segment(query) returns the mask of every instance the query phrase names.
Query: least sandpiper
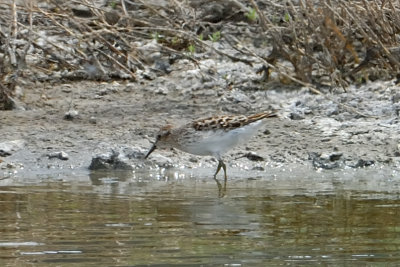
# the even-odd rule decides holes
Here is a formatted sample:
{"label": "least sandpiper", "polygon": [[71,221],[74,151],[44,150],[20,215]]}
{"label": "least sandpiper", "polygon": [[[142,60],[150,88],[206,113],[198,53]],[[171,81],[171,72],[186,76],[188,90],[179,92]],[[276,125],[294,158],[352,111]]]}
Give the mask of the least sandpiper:
{"label": "least sandpiper", "polygon": [[219,161],[218,166],[214,176],[214,180],[222,167],[224,171],[225,183],[227,179],[226,166],[222,159],[222,155],[234,147],[247,141],[255,134],[264,123],[264,119],[278,116],[275,112],[263,112],[257,114],[248,116],[240,115],[233,115],[210,117],[196,120],[179,127],[175,127],[168,125],[162,127],[156,137],[156,141],[145,156],[146,159],[156,148],[176,148],[180,150],[191,154],[203,156],[213,156]]}

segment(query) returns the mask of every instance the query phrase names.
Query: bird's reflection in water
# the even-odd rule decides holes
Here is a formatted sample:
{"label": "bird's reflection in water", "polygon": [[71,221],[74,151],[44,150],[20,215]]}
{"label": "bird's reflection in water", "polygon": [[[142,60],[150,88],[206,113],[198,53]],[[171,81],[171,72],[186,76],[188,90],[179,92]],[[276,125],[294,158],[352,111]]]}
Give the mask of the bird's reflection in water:
{"label": "bird's reflection in water", "polygon": [[223,185],[221,183],[215,176],[214,179],[217,185],[218,189],[218,197],[221,198],[225,196],[226,195],[226,191],[227,181],[226,176],[224,180]]}
{"label": "bird's reflection in water", "polygon": [[[111,185],[111,184],[115,187],[119,187],[119,183],[128,182],[133,179],[133,175],[131,171],[100,170],[98,171],[91,171],[89,175],[91,181],[93,185],[98,186],[102,186],[106,184]],[[227,187],[227,177],[225,177],[222,183],[214,176],[213,178],[217,184],[218,196],[220,198],[226,197]],[[142,181],[144,187],[146,183]],[[171,175],[174,177],[176,175]],[[206,178],[209,179],[209,177]],[[165,179],[168,180],[170,179]]]}

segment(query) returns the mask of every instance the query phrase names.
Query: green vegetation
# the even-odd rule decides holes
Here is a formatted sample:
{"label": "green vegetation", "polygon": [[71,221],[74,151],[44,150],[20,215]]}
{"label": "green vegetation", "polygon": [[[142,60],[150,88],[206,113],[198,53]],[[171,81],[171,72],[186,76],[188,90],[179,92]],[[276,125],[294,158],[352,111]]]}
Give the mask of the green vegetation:
{"label": "green vegetation", "polygon": [[191,43],[188,47],[188,50],[190,54],[194,54],[196,49],[194,45],[192,44]]}
{"label": "green vegetation", "polygon": [[217,31],[215,32],[210,35],[209,34],[209,39],[213,42],[217,42],[221,39],[221,35],[220,31]]}
{"label": "green vegetation", "polygon": [[111,1],[109,4],[112,9],[116,9],[117,5],[117,1]]}
{"label": "green vegetation", "polygon": [[251,22],[255,22],[257,20],[258,16],[256,10],[253,8],[251,9],[247,12],[246,11],[245,15]]}
{"label": "green vegetation", "polygon": [[285,13],[284,17],[284,21],[287,22],[289,22],[291,18],[290,19],[290,14],[289,13]]}
{"label": "green vegetation", "polygon": [[160,34],[158,32],[155,32],[151,33],[151,38],[157,41],[159,41],[161,38]]}

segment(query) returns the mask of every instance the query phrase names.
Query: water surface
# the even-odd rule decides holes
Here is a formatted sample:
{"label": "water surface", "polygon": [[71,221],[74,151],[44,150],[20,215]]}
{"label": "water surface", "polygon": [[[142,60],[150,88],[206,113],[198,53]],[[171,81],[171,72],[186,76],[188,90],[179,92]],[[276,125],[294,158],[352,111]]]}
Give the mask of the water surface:
{"label": "water surface", "polygon": [[273,170],[251,178],[233,178],[228,181],[225,197],[220,198],[215,181],[208,177],[187,177],[175,174],[168,177],[126,173],[91,174],[86,176],[28,177],[0,181],[0,266],[132,266],[270,266],[281,265],[376,266],[395,266],[400,264],[400,175],[390,170],[370,170],[319,173],[314,171]]}

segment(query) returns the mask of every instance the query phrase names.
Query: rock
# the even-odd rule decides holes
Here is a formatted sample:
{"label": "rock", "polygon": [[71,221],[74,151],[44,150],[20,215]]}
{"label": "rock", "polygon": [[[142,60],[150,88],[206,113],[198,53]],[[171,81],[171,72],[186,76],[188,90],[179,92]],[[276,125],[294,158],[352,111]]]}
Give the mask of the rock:
{"label": "rock", "polygon": [[231,19],[239,20],[243,20],[244,16],[242,15],[238,16],[238,14],[244,13],[240,10],[245,11],[246,7],[236,1],[190,1],[190,5],[200,12],[198,17],[203,21],[211,22],[216,23],[226,20],[233,20]]}
{"label": "rock", "polygon": [[1,162],[0,160],[1,165],[0,163],[0,169],[4,169],[2,170],[9,169],[15,169],[17,167],[16,164],[11,162],[12,163]]}
{"label": "rock", "polygon": [[163,156],[159,154],[153,153],[150,160],[156,164],[160,167],[166,168],[170,168],[173,167],[173,163],[171,159],[167,157]]}
{"label": "rock", "polygon": [[362,168],[374,165],[375,163],[375,161],[373,160],[368,160],[360,159],[354,164],[347,165],[353,168]]}
{"label": "rock", "polygon": [[290,119],[293,120],[301,120],[305,119],[304,115],[299,113],[300,112],[291,112],[289,116]]}
{"label": "rock", "polygon": [[338,105],[333,105],[333,104],[331,105],[327,108],[325,112],[326,116],[330,117],[334,115],[338,115],[340,113],[340,109],[339,109]]}
{"label": "rock", "polygon": [[165,74],[167,74],[171,72],[172,71],[171,66],[167,60],[165,59],[156,59],[154,63],[154,69]]}
{"label": "rock", "polygon": [[72,10],[72,11],[75,16],[83,18],[89,18],[94,16],[94,14],[86,7],[82,5],[80,5],[70,9]]}
{"label": "rock", "polygon": [[[147,164],[143,160],[146,151],[138,147],[130,147],[126,146],[124,147],[120,147],[113,149],[109,152],[97,155],[93,157],[91,163],[89,167],[90,170],[130,170],[142,168]],[[137,161],[130,162],[130,160],[135,160]]]}
{"label": "rock", "polygon": [[111,152],[94,156],[89,167],[90,170],[133,170],[133,166],[128,163],[128,158],[119,152],[120,151],[113,150]]}
{"label": "rock", "polygon": [[80,113],[76,110],[69,110],[69,111],[65,113],[64,118],[66,120],[72,120],[76,118],[79,114]]}
{"label": "rock", "polygon": [[271,133],[271,131],[267,129],[266,128],[263,132],[264,135],[270,135]]}
{"label": "rock", "polygon": [[336,161],[338,160],[342,157],[343,153],[338,152],[334,152],[330,154],[329,153],[328,157],[330,161]]}
{"label": "rock", "polygon": [[395,103],[400,102],[400,93],[395,93],[392,97],[392,102]]}
{"label": "rock", "polygon": [[240,91],[235,90],[228,99],[229,100],[236,104],[238,103],[245,102],[250,102],[249,97],[243,93],[239,92]]}
{"label": "rock", "polygon": [[261,166],[255,166],[255,168],[254,166],[252,170],[259,171],[266,171],[264,170],[266,169]]}
{"label": "rock", "polygon": [[159,95],[168,95],[169,92],[167,88],[162,86],[160,86],[160,87],[156,89],[155,93]]}
{"label": "rock", "polygon": [[344,153],[337,152],[329,153],[322,154],[314,152],[310,152],[309,155],[309,159],[313,161],[312,162],[314,168],[323,169],[333,169],[338,168],[342,165],[342,161],[339,161]]}
{"label": "rock", "polygon": [[121,149],[120,147],[120,152],[123,156],[128,158],[129,159],[143,159],[145,155],[146,152],[147,154],[147,150],[144,150],[140,148],[136,147],[122,147]]}
{"label": "rock", "polygon": [[192,156],[189,158],[189,162],[195,163],[199,163],[197,162],[199,161],[197,157]]}
{"label": "rock", "polygon": [[49,159],[56,158],[62,160],[67,160],[69,159],[69,155],[65,152],[63,151],[59,151],[61,152],[54,152],[50,153],[47,155]]}
{"label": "rock", "polygon": [[158,59],[159,61],[161,57],[161,46],[158,44],[157,39],[161,37],[155,36],[154,37],[154,38],[146,43],[139,43],[139,42],[135,44],[137,48],[138,54],[139,52],[143,61],[150,65],[155,63]]}
{"label": "rock", "polygon": [[258,155],[253,152],[250,152],[244,155],[244,157],[245,157],[252,161],[262,161],[266,160],[262,157]]}
{"label": "rock", "polygon": [[23,148],[25,144],[25,141],[23,140],[16,140],[12,141],[9,141],[0,143],[0,156],[4,157],[12,155],[12,153],[19,150]]}
{"label": "rock", "polygon": [[121,18],[118,12],[117,12],[113,10],[109,11],[108,11],[104,13],[105,19],[107,23],[111,25],[115,25],[120,19]]}
{"label": "rock", "polygon": [[97,124],[97,118],[93,116],[89,118],[89,122],[92,124]]}

